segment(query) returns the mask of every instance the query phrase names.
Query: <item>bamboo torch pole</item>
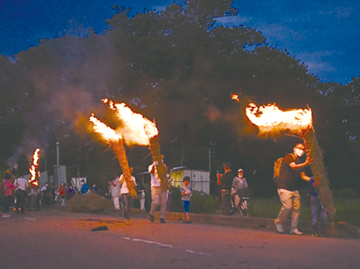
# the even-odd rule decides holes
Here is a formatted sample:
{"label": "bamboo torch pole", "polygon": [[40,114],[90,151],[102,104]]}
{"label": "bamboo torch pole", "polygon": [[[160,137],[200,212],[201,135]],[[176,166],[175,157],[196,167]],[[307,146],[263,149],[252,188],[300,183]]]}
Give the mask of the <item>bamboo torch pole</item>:
{"label": "bamboo torch pole", "polygon": [[155,136],[150,138],[149,140],[150,144],[149,147],[151,154],[153,158],[153,162],[157,161],[158,165],[156,165],[157,172],[161,180],[161,187],[163,191],[165,191],[169,189],[169,185],[167,179],[166,174],[168,170],[167,166],[164,164],[162,160],[164,156],[160,154],[160,146],[158,141],[158,137],[157,135]]}
{"label": "bamboo torch pole", "polygon": [[303,135],[303,138],[305,145],[309,151],[309,153],[313,160],[310,165],[315,181],[320,175],[320,181],[317,187],[319,191],[319,197],[323,205],[328,213],[330,217],[334,218],[336,211],[334,204],[333,197],[332,193],[329,186],[329,182],[324,164],[323,159],[322,151],[318,143],[314,129],[311,129]]}
{"label": "bamboo torch pole", "polygon": [[135,184],[134,183],[131,179],[131,174],[129,165],[124,144],[124,140],[120,138],[116,141],[110,141],[108,142],[109,144],[112,148],[118,160],[123,172],[123,175],[125,179],[129,193],[132,197],[136,196]]}

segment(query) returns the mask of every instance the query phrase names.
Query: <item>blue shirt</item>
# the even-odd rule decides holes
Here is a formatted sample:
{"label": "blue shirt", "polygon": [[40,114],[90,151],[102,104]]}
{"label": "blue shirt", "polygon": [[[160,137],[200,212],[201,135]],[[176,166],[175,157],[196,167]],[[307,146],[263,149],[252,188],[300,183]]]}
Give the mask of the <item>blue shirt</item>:
{"label": "blue shirt", "polygon": [[310,190],[311,195],[317,197],[318,195],[318,190],[314,187],[315,181],[313,177],[312,176],[309,182]]}

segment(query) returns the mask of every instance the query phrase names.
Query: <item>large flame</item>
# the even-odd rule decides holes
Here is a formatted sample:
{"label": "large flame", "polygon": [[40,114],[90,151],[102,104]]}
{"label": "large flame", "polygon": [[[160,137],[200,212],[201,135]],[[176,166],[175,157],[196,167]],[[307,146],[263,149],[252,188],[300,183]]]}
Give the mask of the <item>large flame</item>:
{"label": "large flame", "polygon": [[122,135],[124,137],[125,143],[130,144],[145,145],[149,145],[149,139],[157,135],[158,135],[158,130],[154,122],[150,121],[142,115],[134,112],[128,107],[123,103],[115,103],[112,101],[107,99],[103,99],[102,102],[107,103],[111,109],[115,110],[118,118],[124,125],[118,130]]}
{"label": "large flame", "polygon": [[31,167],[29,168],[30,176],[29,183],[35,186],[38,186],[39,184],[37,178],[39,175],[39,171],[38,173],[37,169],[39,165],[39,154],[40,150],[41,149],[37,148],[34,153],[33,155],[33,159]]}
{"label": "large flame", "polygon": [[102,135],[103,138],[108,141],[117,141],[123,138],[122,137],[122,136],[114,130],[106,125],[94,116],[94,114],[92,114],[89,120],[93,123],[93,127],[96,132]]}
{"label": "large flame", "polygon": [[261,134],[274,132],[289,131],[293,133],[301,133],[308,129],[312,128],[312,112],[310,108],[306,109],[294,109],[285,111],[281,110],[274,104],[265,105],[258,107],[254,103],[250,103],[246,108],[246,115],[251,122],[259,128]]}

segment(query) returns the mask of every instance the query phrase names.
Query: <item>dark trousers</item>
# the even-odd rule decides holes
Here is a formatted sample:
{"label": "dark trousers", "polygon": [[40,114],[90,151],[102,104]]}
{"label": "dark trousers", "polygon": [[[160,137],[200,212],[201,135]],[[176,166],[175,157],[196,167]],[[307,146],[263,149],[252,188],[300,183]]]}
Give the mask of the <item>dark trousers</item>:
{"label": "dark trousers", "polygon": [[222,207],[222,214],[225,215],[230,215],[230,190],[222,189],[221,191]]}
{"label": "dark trousers", "polygon": [[121,199],[123,207],[122,206],[123,210],[123,214],[125,219],[129,219],[129,195],[128,193],[126,194],[121,194]]}
{"label": "dark trousers", "polygon": [[12,196],[11,195],[9,196],[4,196],[3,199],[3,212],[4,214],[8,212],[9,210],[9,208],[11,201]]}
{"label": "dark trousers", "polygon": [[20,208],[22,214],[24,213],[25,201],[25,200],[27,193],[23,190],[19,189],[17,190],[16,191],[16,212],[18,213]]}

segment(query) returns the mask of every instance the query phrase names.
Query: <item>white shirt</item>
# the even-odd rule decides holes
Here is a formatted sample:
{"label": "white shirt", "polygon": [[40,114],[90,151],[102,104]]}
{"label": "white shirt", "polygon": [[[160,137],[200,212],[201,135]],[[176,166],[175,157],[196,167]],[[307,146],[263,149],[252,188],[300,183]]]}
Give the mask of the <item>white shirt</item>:
{"label": "white shirt", "polygon": [[[120,194],[125,194],[129,193],[129,189],[128,191],[126,180],[124,179],[123,183],[121,185]],[[134,183],[136,186],[136,181],[134,177],[132,176],[131,175],[131,179]],[[123,177],[123,173],[120,177],[120,182],[121,182],[124,176]]]}
{"label": "white shirt", "polygon": [[[158,187],[162,186],[161,185],[161,180],[158,174],[156,166],[155,167],[152,163],[148,168],[149,174],[150,172],[151,182],[151,186]],[[153,175],[150,171],[153,169],[153,165],[155,170],[155,171]]]}
{"label": "white shirt", "polygon": [[119,178],[115,178],[112,183],[116,185],[114,186],[115,185],[111,185],[111,196],[115,197],[119,197],[120,195],[120,182]]}
{"label": "white shirt", "polygon": [[16,179],[14,183],[15,187],[18,183],[20,185],[16,188],[18,189],[22,189],[21,190],[25,191],[28,186],[28,182],[25,178],[21,177],[17,178],[19,179]]}

